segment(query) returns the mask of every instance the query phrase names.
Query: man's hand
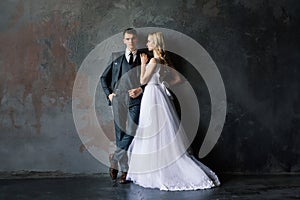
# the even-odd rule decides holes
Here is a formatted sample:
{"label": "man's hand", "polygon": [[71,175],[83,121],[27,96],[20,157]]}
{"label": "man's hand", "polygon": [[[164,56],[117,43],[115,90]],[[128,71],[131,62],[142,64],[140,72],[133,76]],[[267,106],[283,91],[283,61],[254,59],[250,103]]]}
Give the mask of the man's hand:
{"label": "man's hand", "polygon": [[112,102],[112,98],[117,95],[114,93],[112,93],[108,95],[108,97],[110,101],[111,102]]}
{"label": "man's hand", "polygon": [[128,91],[129,95],[131,98],[135,98],[139,96],[142,92],[142,88],[140,87],[136,88],[133,89],[129,90]]}

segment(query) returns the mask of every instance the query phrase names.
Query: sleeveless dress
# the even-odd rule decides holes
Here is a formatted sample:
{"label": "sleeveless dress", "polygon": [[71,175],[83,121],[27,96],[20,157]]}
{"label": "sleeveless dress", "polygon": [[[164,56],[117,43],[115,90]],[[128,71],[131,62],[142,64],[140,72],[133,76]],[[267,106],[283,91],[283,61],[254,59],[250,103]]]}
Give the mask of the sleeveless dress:
{"label": "sleeveless dress", "polygon": [[160,64],[158,64],[151,78],[145,87],[141,105],[139,123],[135,136],[128,150],[129,158],[129,170],[127,176],[127,180],[132,181],[136,184],[146,188],[156,188],[167,191],[175,191],[205,189],[221,185],[218,179],[214,172],[186,152],[189,143],[184,131],[180,124],[179,120],[172,103],[169,98],[166,89],[159,79]]}

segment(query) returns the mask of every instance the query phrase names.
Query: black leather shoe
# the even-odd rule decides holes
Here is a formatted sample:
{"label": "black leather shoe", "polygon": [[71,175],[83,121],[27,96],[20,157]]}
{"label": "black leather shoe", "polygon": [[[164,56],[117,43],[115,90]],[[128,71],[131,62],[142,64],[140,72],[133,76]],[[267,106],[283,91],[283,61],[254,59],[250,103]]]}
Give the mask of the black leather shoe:
{"label": "black leather shoe", "polygon": [[117,170],[113,168],[109,168],[109,172],[110,176],[112,179],[112,180],[116,180],[117,178],[118,170]]}
{"label": "black leather shoe", "polygon": [[124,184],[128,182],[126,179],[127,175],[127,172],[122,172],[122,174],[119,181],[120,184]]}
{"label": "black leather shoe", "polygon": [[110,154],[109,156],[110,166],[109,170],[110,178],[111,176],[112,180],[116,180],[117,178],[118,170],[117,163],[113,162],[112,160],[113,154]]}

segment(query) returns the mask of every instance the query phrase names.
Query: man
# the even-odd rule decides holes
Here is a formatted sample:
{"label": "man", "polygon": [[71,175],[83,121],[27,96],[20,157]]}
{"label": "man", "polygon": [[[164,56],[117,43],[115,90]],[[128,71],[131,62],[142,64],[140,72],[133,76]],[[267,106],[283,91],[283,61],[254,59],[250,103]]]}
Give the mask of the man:
{"label": "man", "polygon": [[116,149],[114,153],[109,155],[110,165],[109,172],[112,180],[116,180],[118,172],[118,165],[119,165],[122,173],[120,178],[119,183],[126,183],[126,177],[128,169],[128,163],[127,150],[135,134],[135,133],[139,119],[140,106],[143,90],[139,82],[139,72],[140,58],[140,53],[136,47],[138,39],[136,30],[132,28],[128,28],[123,33],[123,41],[126,46],[125,52],[120,56],[113,60],[103,73],[101,77],[101,83],[108,100],[109,105],[112,105],[114,120],[116,143]]}

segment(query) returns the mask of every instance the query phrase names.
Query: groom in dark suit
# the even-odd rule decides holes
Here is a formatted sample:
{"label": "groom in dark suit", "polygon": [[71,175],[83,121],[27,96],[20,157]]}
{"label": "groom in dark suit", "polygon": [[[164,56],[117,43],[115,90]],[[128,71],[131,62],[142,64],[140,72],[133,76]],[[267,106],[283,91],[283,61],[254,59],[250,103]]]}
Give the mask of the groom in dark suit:
{"label": "groom in dark suit", "polygon": [[109,155],[110,165],[109,172],[112,179],[116,180],[118,172],[118,164],[122,173],[119,183],[126,183],[126,177],[128,169],[128,163],[127,150],[134,137],[139,119],[140,106],[143,90],[140,86],[139,77],[139,67],[141,63],[140,58],[140,53],[137,49],[137,34],[136,30],[132,28],[128,28],[123,33],[123,41],[126,46],[125,52],[120,55],[113,54],[113,60],[103,73],[101,77],[101,83],[108,100],[109,105],[112,105],[114,119],[116,142],[116,149],[114,153]]}

